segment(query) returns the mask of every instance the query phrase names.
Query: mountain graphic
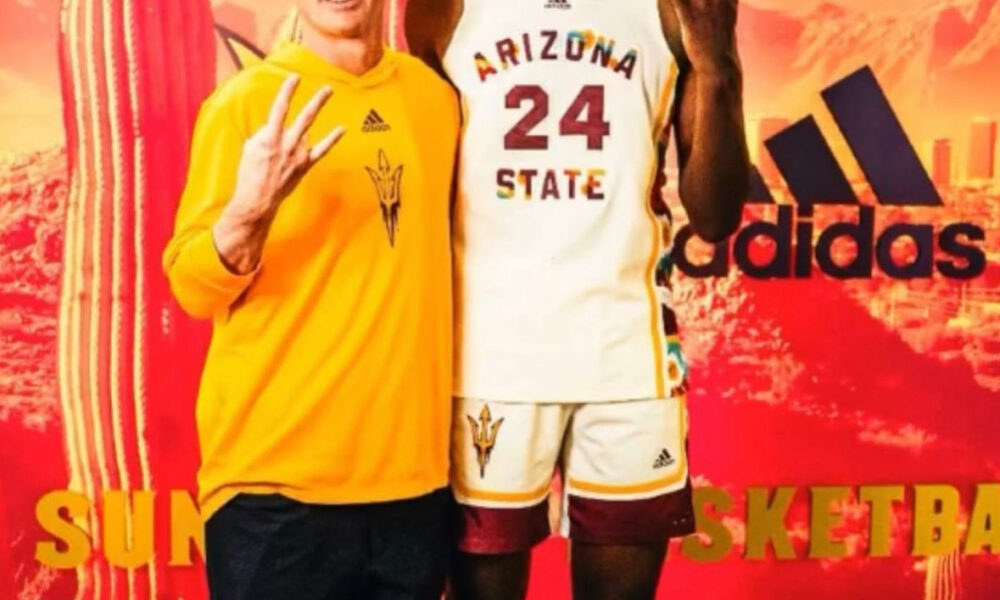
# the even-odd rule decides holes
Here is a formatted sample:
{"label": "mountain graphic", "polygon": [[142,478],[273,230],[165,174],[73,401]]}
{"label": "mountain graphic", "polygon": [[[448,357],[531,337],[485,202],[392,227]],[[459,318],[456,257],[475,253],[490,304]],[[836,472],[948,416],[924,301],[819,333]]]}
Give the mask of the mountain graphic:
{"label": "mountain graphic", "polygon": [[740,6],[739,34],[740,50],[746,73],[746,106],[751,114],[795,116],[811,111],[817,104],[801,90],[819,89],[865,65],[871,66],[905,121],[912,124],[910,133],[918,140],[953,136],[964,131],[973,115],[996,113],[997,74],[1000,70],[1000,0],[971,0],[916,2],[900,11],[852,10],[828,2],[805,12],[759,8],[750,0]]}

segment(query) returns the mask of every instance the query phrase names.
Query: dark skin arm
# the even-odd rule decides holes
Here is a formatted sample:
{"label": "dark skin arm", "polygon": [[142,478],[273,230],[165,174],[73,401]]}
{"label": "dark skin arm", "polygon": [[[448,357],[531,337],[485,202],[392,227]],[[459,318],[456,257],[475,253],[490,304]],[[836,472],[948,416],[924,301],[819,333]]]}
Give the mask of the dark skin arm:
{"label": "dark skin arm", "polygon": [[410,53],[419,58],[441,75],[446,78],[441,62],[443,56],[463,11],[463,0],[407,0],[404,28]]}
{"label": "dark skin arm", "polygon": [[721,241],[733,233],[739,225],[743,205],[748,194],[749,164],[742,105],[742,72],[736,46],[735,31],[737,0],[659,0],[664,34],[681,67],[677,101],[672,123],[675,131],[680,171],[679,194],[695,233],[708,242]]}

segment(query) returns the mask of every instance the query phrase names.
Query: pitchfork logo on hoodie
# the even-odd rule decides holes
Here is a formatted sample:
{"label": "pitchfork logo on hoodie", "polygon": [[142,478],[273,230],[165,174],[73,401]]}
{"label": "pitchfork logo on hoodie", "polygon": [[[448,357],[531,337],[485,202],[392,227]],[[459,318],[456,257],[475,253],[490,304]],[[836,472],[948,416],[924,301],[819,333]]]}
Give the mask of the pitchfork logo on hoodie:
{"label": "pitchfork logo on hoodie", "polygon": [[365,167],[374,184],[380,205],[382,217],[390,245],[394,247],[395,239],[398,226],[399,212],[401,207],[400,190],[403,165],[393,167],[384,151],[380,149],[378,153],[377,168]]}

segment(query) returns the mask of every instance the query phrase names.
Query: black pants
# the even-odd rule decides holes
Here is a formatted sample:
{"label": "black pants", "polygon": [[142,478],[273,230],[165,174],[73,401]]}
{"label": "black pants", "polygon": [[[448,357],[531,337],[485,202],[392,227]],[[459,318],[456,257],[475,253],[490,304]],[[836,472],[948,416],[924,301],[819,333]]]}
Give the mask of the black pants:
{"label": "black pants", "polygon": [[211,600],[339,600],[343,599],[400,600],[438,600],[442,594],[453,542],[451,531],[451,492],[444,489],[419,498],[383,503],[355,505],[316,505],[300,503],[280,495],[238,495],[210,518],[206,525],[206,562]]}

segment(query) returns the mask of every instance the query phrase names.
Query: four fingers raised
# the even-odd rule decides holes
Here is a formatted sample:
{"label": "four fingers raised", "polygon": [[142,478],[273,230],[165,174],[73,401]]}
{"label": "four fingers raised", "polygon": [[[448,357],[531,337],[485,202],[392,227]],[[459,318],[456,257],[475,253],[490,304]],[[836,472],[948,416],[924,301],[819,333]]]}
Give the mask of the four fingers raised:
{"label": "four fingers raised", "polygon": [[[319,112],[333,94],[330,86],[325,86],[315,93],[291,125],[286,129],[284,125],[288,115],[292,98],[298,86],[299,76],[292,73],[282,84],[272,104],[265,128],[278,139],[286,142],[289,149],[299,149],[303,147],[305,135],[316,119]],[[302,162],[309,167],[326,155],[345,133],[344,127],[337,126],[306,153],[303,156]]]}
{"label": "four fingers raised", "polygon": [[300,113],[293,124],[288,128],[287,133],[291,141],[296,143],[303,138],[306,132],[313,123],[320,110],[327,101],[332,96],[332,91],[328,86],[324,86],[313,96]]}

